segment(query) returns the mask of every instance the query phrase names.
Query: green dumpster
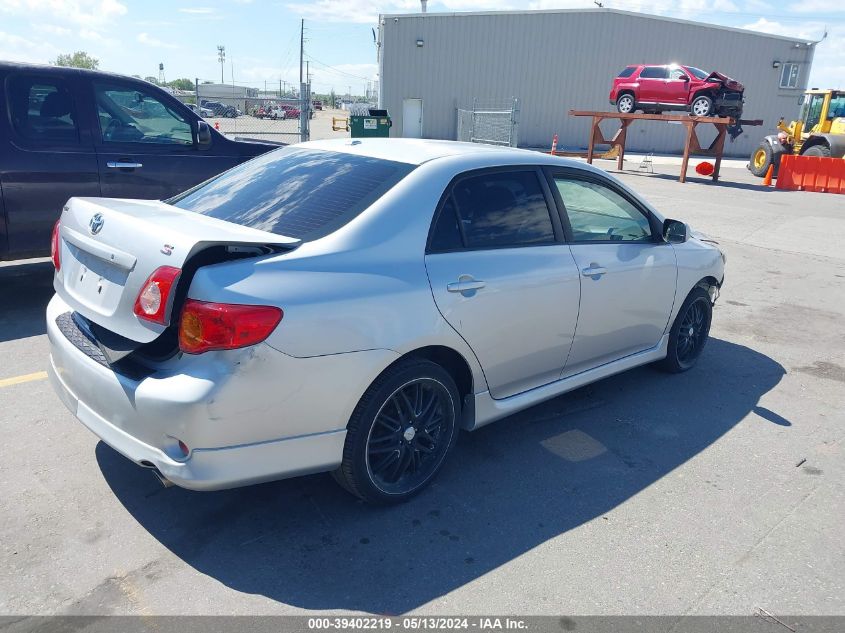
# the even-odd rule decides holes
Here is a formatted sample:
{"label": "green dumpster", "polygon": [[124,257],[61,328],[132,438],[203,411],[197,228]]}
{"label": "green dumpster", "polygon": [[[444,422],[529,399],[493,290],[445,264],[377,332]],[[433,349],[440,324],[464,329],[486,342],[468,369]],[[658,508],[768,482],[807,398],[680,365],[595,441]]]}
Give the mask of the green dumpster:
{"label": "green dumpster", "polygon": [[354,115],[350,116],[350,129],[352,138],[389,137],[389,130],[392,124],[391,120],[388,114],[387,110],[370,109],[368,115]]}

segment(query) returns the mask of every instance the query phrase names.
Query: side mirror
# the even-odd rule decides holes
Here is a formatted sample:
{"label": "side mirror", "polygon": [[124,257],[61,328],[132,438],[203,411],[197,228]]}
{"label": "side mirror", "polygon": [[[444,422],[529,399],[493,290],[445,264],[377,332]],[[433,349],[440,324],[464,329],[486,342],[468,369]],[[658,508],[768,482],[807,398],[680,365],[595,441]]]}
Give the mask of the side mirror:
{"label": "side mirror", "polygon": [[802,94],[798,99],[798,105],[804,105],[806,101],[806,94]]}
{"label": "side mirror", "polygon": [[210,128],[208,124],[204,121],[199,121],[197,124],[197,134],[196,136],[198,146],[209,146],[212,140]]}
{"label": "side mirror", "polygon": [[683,222],[670,219],[666,219],[663,224],[663,238],[668,243],[684,243],[687,239],[687,225]]}
{"label": "side mirror", "polygon": [[689,82],[690,80],[688,76],[686,75],[681,75],[680,78],[681,81],[685,82]]}

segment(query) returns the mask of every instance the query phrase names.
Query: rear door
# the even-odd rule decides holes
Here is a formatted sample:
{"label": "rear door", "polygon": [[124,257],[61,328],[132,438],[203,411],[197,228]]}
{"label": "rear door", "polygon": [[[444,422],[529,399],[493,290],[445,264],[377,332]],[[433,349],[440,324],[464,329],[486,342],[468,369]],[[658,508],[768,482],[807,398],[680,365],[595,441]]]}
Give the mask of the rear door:
{"label": "rear door", "polygon": [[559,220],[550,210],[553,205],[551,194],[539,171],[533,168],[473,171],[457,179],[447,191],[435,217],[425,262],[435,302],[445,319],[469,344],[483,368],[493,398],[503,398],[557,380],[567,358],[578,318],[579,290],[578,271],[569,248],[564,242]]}
{"label": "rear door", "polygon": [[668,71],[666,67],[662,66],[646,66],[640,71],[639,80],[640,84],[638,102],[656,103],[661,102],[665,102],[668,97],[666,86],[668,77]]}
{"label": "rear door", "polygon": [[5,123],[8,139],[0,153],[0,181],[5,209],[9,257],[30,255],[49,253],[51,229],[68,199],[73,196],[98,196],[100,192],[96,155],[88,128],[83,123],[86,103],[78,91],[70,73],[36,72],[12,72],[4,80],[5,108],[9,116]]}
{"label": "rear door", "polygon": [[576,334],[563,375],[569,376],[657,346],[665,330],[674,303],[677,269],[674,248],[661,239],[658,224],[650,218],[649,213],[607,179],[572,171],[552,172],[553,190],[564,211],[565,229],[581,279],[580,312]]}
{"label": "rear door", "polygon": [[106,78],[93,80],[91,88],[96,106],[95,138],[102,193],[106,197],[150,199],[166,199],[199,183],[237,164],[238,156],[217,153],[214,146],[201,151],[195,141],[197,118],[179,103],[174,103],[159,91],[134,82]]}

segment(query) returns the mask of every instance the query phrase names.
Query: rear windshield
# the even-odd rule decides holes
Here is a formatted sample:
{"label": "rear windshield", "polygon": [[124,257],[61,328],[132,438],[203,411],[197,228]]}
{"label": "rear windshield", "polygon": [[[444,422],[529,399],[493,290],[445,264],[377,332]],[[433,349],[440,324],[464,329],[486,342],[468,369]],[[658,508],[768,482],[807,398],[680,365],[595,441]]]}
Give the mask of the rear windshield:
{"label": "rear windshield", "polygon": [[333,232],[358,215],[413,170],[414,165],[335,152],[287,147],[268,153],[234,168],[166,202],[177,207],[249,227],[299,239],[312,240]]}
{"label": "rear windshield", "polygon": [[636,68],[635,66],[631,66],[627,67],[619,73],[618,77],[621,78],[626,78],[631,76],[634,72]]}

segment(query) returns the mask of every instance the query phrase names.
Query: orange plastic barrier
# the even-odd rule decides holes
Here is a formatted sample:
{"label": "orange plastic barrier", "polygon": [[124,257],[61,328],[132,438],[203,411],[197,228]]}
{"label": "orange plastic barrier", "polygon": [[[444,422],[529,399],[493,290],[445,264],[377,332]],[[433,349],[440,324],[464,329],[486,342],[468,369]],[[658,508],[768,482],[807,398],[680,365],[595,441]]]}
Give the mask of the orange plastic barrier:
{"label": "orange plastic barrier", "polygon": [[824,157],[808,156],[784,155],[781,159],[778,174],[776,188],[787,190],[802,190],[818,192],[845,194],[845,159]]}

